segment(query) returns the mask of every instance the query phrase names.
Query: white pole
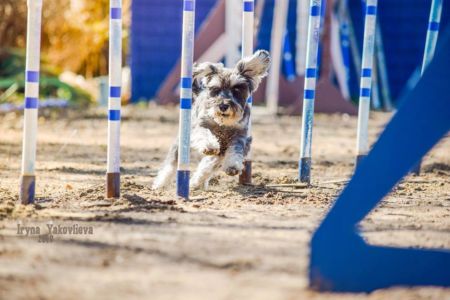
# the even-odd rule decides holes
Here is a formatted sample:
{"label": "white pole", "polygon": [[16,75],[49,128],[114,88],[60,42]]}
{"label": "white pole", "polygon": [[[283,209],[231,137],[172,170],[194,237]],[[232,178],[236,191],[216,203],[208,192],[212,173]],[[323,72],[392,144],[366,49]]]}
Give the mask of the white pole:
{"label": "white pole", "polygon": [[321,0],[310,0],[310,12],[308,26],[306,65],[304,83],[303,109],[302,116],[302,129],[300,150],[299,171],[299,181],[310,184],[311,156],[312,134],[314,111],[314,105],[316,89],[317,69],[318,50],[320,37],[321,19]]}
{"label": "white pole", "polygon": [[[254,0],[243,0],[242,28],[242,49],[241,56],[243,57],[252,56],[254,49],[253,50],[254,27]],[[244,167],[243,171],[240,175],[239,180],[240,184],[251,184],[252,180],[252,156],[250,151],[244,161]],[[251,118],[250,116],[247,134],[249,138],[252,136],[252,129]],[[251,111],[252,105],[252,95],[247,100],[247,104]]]}
{"label": "white pole", "polygon": [[279,93],[279,82],[281,66],[282,52],[284,34],[286,27],[289,0],[277,0],[275,3],[274,13],[272,25],[271,38],[271,48],[270,50],[272,58],[272,65],[269,71],[266,90],[267,108],[271,114],[276,115],[278,111],[278,105],[279,101],[278,97]]}
{"label": "white pole", "polygon": [[[433,57],[436,47],[438,36],[441,17],[442,7],[442,0],[432,0],[431,8],[429,18],[428,27],[423,58],[421,70],[421,76],[422,76]],[[420,173],[421,165],[421,159],[412,171],[417,175],[421,174]]]}
{"label": "white pole", "polygon": [[183,0],[183,17],[182,40],[181,67],[180,94],[180,111],[179,134],[178,162],[177,171],[177,196],[185,199],[189,199],[190,151],[191,110],[192,98],[192,77],[193,59],[194,45],[195,23],[195,0]]}
{"label": "white pole", "polygon": [[377,0],[366,0],[365,19],[362,63],[360,87],[359,108],[358,118],[357,139],[357,152],[356,165],[363,159],[369,150],[368,133],[368,127],[372,81],[372,75],[375,38],[377,7]]}
{"label": "white pole", "polygon": [[240,3],[241,0],[227,0],[225,4],[225,30],[227,39],[225,63],[226,67],[232,68],[239,60],[240,55],[239,50],[240,41],[239,37],[241,28],[241,20],[235,17],[238,11],[240,11],[241,6]]}
{"label": "white pole", "polygon": [[384,109],[387,111],[392,111],[393,108],[389,82],[388,73],[385,57],[384,51],[383,40],[380,27],[378,24],[376,27],[376,35],[375,37],[376,49],[377,65],[379,69],[379,76],[382,90],[380,91],[383,96],[384,100]]}
{"label": "white pole", "polygon": [[120,196],[120,130],[121,108],[121,87],[122,65],[122,0],[110,0],[110,22],[109,51],[109,82],[108,125],[107,167],[106,194],[108,198],[112,197],[117,198]]}
{"label": "white pole", "polygon": [[37,127],[39,98],[40,56],[41,23],[42,7],[42,0],[27,0],[28,12],[26,58],[26,75],[25,94],[23,139],[22,160],[19,199],[22,204],[29,204],[34,202],[35,194],[35,166],[36,156],[37,134]]}
{"label": "white pole", "polygon": [[297,33],[296,44],[296,71],[297,75],[302,76],[304,75],[306,62],[306,58],[307,44],[304,42],[307,40],[308,30],[308,19],[309,15],[308,11],[309,5],[308,0],[297,0],[297,16],[296,29]]}

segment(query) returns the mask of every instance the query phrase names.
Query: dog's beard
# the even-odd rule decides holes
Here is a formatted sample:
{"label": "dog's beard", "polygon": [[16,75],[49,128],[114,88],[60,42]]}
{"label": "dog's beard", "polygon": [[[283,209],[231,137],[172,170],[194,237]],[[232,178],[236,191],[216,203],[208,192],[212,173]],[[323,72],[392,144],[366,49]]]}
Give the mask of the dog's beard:
{"label": "dog's beard", "polygon": [[242,118],[243,114],[243,111],[239,109],[233,108],[228,109],[227,111],[223,112],[218,108],[220,107],[213,107],[209,109],[209,114],[218,125],[223,126],[229,126],[231,127],[237,125]]}

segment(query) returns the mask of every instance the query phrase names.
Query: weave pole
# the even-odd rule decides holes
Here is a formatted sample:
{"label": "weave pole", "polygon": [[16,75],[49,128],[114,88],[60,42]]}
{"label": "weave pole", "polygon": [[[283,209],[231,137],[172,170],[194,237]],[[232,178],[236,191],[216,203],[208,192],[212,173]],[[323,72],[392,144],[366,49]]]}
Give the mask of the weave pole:
{"label": "weave pole", "polygon": [[[242,49],[241,54],[242,58],[253,55],[254,21],[254,0],[243,0],[242,31]],[[239,177],[239,183],[245,185],[251,184],[252,180],[252,160],[251,149],[244,160],[244,168],[242,172]],[[252,128],[251,117],[250,115],[247,133],[247,137],[251,137]],[[250,110],[252,109],[252,95],[247,99],[247,104]]]}
{"label": "weave pole", "polygon": [[106,187],[106,194],[107,198],[116,198],[120,197],[120,131],[121,109],[121,83],[122,61],[122,0],[110,0],[110,25],[109,48],[109,81],[108,122],[107,170]]}
{"label": "weave pole", "polygon": [[[434,55],[438,38],[439,28],[441,18],[442,6],[442,0],[432,0],[427,33],[423,58],[421,70],[421,76],[423,75],[428,65],[431,61]],[[421,167],[421,159],[413,169],[413,174],[419,175]]]}
{"label": "weave pole", "polygon": [[314,104],[316,87],[317,71],[318,47],[319,47],[321,20],[321,10],[322,0],[311,0],[310,3],[308,27],[307,46],[304,86],[303,108],[302,115],[302,128],[299,165],[299,181],[310,184],[311,158],[311,154],[312,132],[314,112]]}
{"label": "weave pole", "polygon": [[381,30],[379,25],[377,23],[376,29],[375,44],[375,48],[378,68],[379,70],[379,77],[381,85],[381,93],[384,99],[383,108],[386,111],[392,111],[393,109],[392,100],[389,82],[388,74],[388,70],[385,57],[383,40]]}
{"label": "weave pole", "polygon": [[190,151],[191,110],[192,100],[192,79],[193,59],[194,45],[195,23],[195,0],[183,0],[183,17],[182,40],[181,67],[180,92],[180,110],[179,133],[178,163],[177,170],[177,196],[185,199],[189,199]]}
{"label": "weave pole", "polygon": [[279,103],[279,84],[281,67],[283,52],[283,45],[286,29],[289,0],[279,0],[275,2],[271,35],[270,51],[272,58],[271,67],[268,75],[266,89],[266,98],[267,108],[270,114],[277,115]]}
{"label": "weave pole", "polygon": [[24,113],[23,143],[19,198],[21,204],[29,204],[34,202],[35,194],[35,184],[36,180],[35,173],[36,149],[37,143],[37,129],[39,98],[40,57],[41,20],[42,10],[42,0],[27,0],[28,11],[27,20],[27,42],[26,51],[25,90]]}
{"label": "weave pole", "polygon": [[365,157],[369,149],[368,136],[368,125],[370,106],[373,61],[375,40],[376,26],[377,0],[366,0],[365,17],[365,21],[363,45],[363,50],[361,74],[360,85],[359,110],[358,114],[357,137],[357,149],[356,166]]}

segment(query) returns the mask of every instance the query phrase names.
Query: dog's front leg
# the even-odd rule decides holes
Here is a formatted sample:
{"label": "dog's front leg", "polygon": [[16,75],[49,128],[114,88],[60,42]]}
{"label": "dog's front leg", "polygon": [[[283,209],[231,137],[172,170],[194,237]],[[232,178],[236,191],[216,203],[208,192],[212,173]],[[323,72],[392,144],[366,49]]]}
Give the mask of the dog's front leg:
{"label": "dog's front leg", "polygon": [[243,169],[243,164],[246,147],[246,143],[247,139],[246,137],[238,137],[233,140],[228,148],[225,153],[223,161],[223,169],[227,175],[234,176],[241,173]]}
{"label": "dog's front leg", "polygon": [[216,136],[214,136],[212,132],[208,129],[200,126],[193,127],[193,130],[191,140],[191,144],[192,148],[196,149],[200,154],[209,155],[218,155],[220,152],[220,144]]}
{"label": "dog's front leg", "polygon": [[202,188],[207,189],[209,181],[212,176],[220,167],[222,157],[218,156],[204,156],[198,166],[191,180],[191,184],[190,185],[192,189],[197,189]]}

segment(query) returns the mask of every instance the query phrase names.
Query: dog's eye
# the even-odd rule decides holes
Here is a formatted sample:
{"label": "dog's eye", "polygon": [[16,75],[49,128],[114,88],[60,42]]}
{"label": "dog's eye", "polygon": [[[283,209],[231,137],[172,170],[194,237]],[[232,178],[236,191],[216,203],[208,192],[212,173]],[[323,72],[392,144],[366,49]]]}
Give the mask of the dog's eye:
{"label": "dog's eye", "polygon": [[219,95],[221,90],[219,89],[221,88],[213,87],[211,88],[210,89],[210,94],[213,98],[214,97]]}
{"label": "dog's eye", "polygon": [[246,99],[247,97],[247,88],[244,86],[235,86],[234,88],[233,86],[232,92],[233,96],[238,99]]}

